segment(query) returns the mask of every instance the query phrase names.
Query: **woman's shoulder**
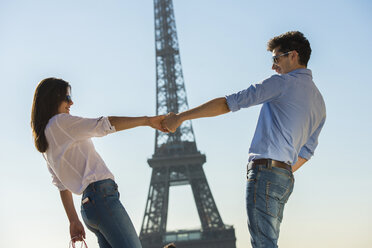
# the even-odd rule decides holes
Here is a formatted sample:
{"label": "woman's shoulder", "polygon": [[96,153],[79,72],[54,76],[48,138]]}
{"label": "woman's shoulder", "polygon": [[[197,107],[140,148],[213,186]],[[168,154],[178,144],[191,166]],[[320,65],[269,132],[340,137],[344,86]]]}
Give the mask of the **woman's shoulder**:
{"label": "woman's shoulder", "polygon": [[49,123],[58,122],[56,121],[67,119],[69,118],[69,114],[63,113],[58,114],[54,115],[51,119],[50,117]]}
{"label": "woman's shoulder", "polygon": [[67,121],[75,121],[79,120],[84,119],[83,117],[71,115],[72,114],[63,113],[59,113],[61,114],[58,114],[54,116],[49,120],[52,121],[56,121],[60,122]]}
{"label": "woman's shoulder", "polygon": [[65,113],[55,114],[52,118],[50,118],[46,127],[46,129],[51,128],[57,126],[63,125],[69,122],[75,118],[69,114]]}

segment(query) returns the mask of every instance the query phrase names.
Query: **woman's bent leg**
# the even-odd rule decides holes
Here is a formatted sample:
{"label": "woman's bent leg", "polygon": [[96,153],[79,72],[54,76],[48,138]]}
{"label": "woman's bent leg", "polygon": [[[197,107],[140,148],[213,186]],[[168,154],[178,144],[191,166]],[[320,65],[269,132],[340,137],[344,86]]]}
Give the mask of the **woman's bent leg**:
{"label": "woman's bent leg", "polygon": [[[95,223],[96,222],[93,218],[89,219],[87,217],[87,213],[82,206],[81,210],[81,214],[84,222],[87,228],[95,234],[97,238],[98,242],[100,248],[112,248],[112,247],[108,242],[102,233],[97,229],[96,230],[97,226]],[[94,211],[91,207],[89,210],[88,208],[88,215],[89,215]]]}
{"label": "woman's bent leg", "polygon": [[[142,248],[141,244],[133,225],[125,209],[119,199],[119,194],[116,183],[111,180],[105,180],[90,184],[83,194],[82,214],[84,221],[90,230],[96,234],[99,240],[104,238],[112,248]],[[101,246],[101,242],[99,241],[101,248],[106,248],[106,246]],[[94,230],[99,232],[98,236]]]}
{"label": "woman's bent leg", "polygon": [[133,225],[125,209],[117,197],[110,197],[106,199],[104,211],[106,213],[102,213],[102,218],[100,222],[99,228],[109,242],[113,248],[140,248],[142,247],[137,234]]}

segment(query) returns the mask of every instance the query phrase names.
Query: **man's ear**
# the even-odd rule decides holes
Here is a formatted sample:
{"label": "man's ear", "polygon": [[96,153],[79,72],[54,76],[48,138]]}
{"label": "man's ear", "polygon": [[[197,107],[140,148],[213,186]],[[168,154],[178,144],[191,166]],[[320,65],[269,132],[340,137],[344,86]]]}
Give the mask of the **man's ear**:
{"label": "man's ear", "polygon": [[296,50],[292,50],[294,51],[289,55],[292,57],[290,57],[293,62],[296,62],[296,60],[298,64],[300,60],[298,59],[300,59],[299,56],[298,52]]}

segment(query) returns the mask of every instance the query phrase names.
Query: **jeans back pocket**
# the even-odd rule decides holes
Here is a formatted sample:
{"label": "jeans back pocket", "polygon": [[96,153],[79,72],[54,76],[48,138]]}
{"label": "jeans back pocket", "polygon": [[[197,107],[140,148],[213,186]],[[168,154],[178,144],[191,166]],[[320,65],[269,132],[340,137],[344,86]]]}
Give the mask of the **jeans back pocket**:
{"label": "jeans back pocket", "polygon": [[268,214],[274,217],[279,217],[277,218],[282,219],[282,216],[284,205],[288,199],[289,195],[289,188],[284,187],[280,185],[267,181],[266,183],[265,196],[266,210]]}

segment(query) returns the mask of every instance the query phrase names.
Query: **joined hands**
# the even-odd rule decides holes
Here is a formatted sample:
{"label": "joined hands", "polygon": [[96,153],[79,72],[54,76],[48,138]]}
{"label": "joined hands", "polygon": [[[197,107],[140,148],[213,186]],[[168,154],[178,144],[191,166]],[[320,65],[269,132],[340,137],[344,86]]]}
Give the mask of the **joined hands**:
{"label": "joined hands", "polygon": [[162,128],[170,132],[174,133],[178,127],[182,124],[183,121],[180,118],[180,116],[172,112],[169,112],[162,121],[161,124]]}
{"label": "joined hands", "polygon": [[153,128],[166,133],[170,132],[174,133],[178,127],[184,122],[180,119],[180,116],[172,112],[171,112],[166,115],[160,115],[156,116],[148,117],[148,125]]}

